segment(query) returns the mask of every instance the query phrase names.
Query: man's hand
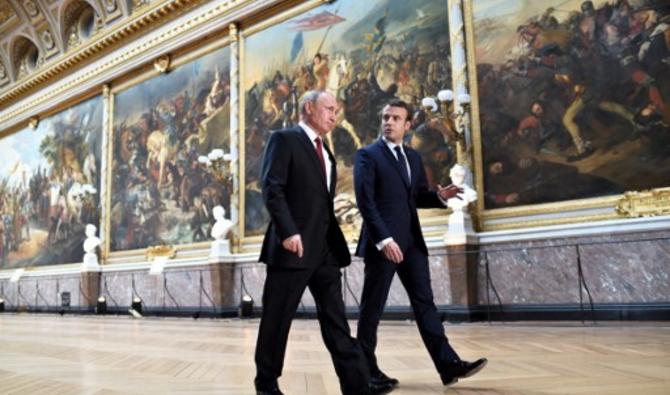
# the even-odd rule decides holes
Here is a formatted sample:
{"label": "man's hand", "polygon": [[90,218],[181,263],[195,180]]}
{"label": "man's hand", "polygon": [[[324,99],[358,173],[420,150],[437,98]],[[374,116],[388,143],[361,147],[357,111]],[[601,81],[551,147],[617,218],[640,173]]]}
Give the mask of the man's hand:
{"label": "man's hand", "polygon": [[282,246],[287,250],[293,253],[298,255],[299,259],[303,257],[303,247],[301,238],[300,234],[295,234],[282,241]]}
{"label": "man's hand", "polygon": [[437,192],[439,196],[442,200],[447,200],[453,197],[455,197],[459,199],[462,199],[458,196],[458,194],[463,192],[463,189],[452,184],[448,186],[444,187],[438,184],[437,186],[438,188]]}
{"label": "man's hand", "polygon": [[386,245],[382,248],[382,252],[385,258],[399,265],[404,259],[402,251],[398,245],[395,241],[392,241]]}

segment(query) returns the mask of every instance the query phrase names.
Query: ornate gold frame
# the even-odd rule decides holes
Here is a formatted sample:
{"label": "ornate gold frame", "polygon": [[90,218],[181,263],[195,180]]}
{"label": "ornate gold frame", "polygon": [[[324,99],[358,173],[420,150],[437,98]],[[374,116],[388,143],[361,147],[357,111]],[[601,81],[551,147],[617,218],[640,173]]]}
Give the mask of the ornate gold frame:
{"label": "ornate gold frame", "polygon": [[[104,136],[107,130],[104,121],[104,113],[106,110],[106,97],[104,91],[98,90],[93,90],[81,95],[74,99],[61,103],[42,113],[36,114],[32,116],[24,123],[19,123],[8,129],[0,132],[0,141],[5,138],[29,128],[35,132],[40,122],[48,118],[96,97],[100,96],[102,101],[103,121],[101,128],[101,134]],[[52,265],[48,265],[49,268],[58,268],[67,266],[72,267],[81,264],[81,262],[68,262]],[[101,183],[106,183],[106,170],[101,170]],[[100,199],[101,210],[106,203],[103,196],[101,194]],[[101,161],[106,154],[103,146],[101,153]],[[27,271],[41,266],[24,267]],[[104,219],[101,215],[99,226],[104,223]]]}
{"label": "ornate gold frame", "polygon": [[[306,0],[302,3],[298,0],[292,5],[287,5],[282,9],[274,12],[267,18],[263,19],[256,23],[245,26],[240,30],[239,37],[240,58],[239,89],[240,113],[239,127],[240,149],[240,168],[239,172],[240,192],[240,220],[238,224],[238,232],[243,237],[239,241],[239,252],[249,252],[250,246],[262,243],[262,235],[248,236],[244,233],[245,224],[244,220],[245,206],[245,184],[246,184],[244,142],[246,138],[245,99],[243,70],[246,62],[245,49],[245,40],[250,36],[270,28],[294,17],[309,11],[322,5],[332,3],[328,0]],[[441,209],[420,209],[419,214],[422,226],[443,225],[446,233],[449,211]],[[343,227],[343,231],[348,240],[358,236],[359,229],[352,226]],[[449,8],[445,3],[445,15],[448,15]],[[444,23],[449,22],[448,17]]]}
{"label": "ornate gold frame", "polygon": [[[478,195],[475,217],[478,221],[478,230],[483,231],[490,231],[531,227],[545,226],[608,220],[622,218],[624,217],[615,210],[618,203],[625,195],[607,196],[550,203],[486,210],[484,206],[484,175],[480,117],[475,47],[473,0],[463,0],[465,30],[466,36],[466,52],[468,67],[469,90],[472,97],[471,110],[476,188]],[[569,215],[570,211],[588,210],[589,209],[601,209],[602,213],[587,215]],[[544,214],[558,214],[565,213],[565,217],[546,219],[536,218]],[[518,221],[513,221],[502,223],[491,223],[491,220],[498,220],[507,218],[518,218]]]}
{"label": "ornate gold frame", "polygon": [[[113,150],[114,149],[113,138],[114,108],[115,96],[119,93],[161,75],[163,71],[154,67],[154,63],[168,55],[170,60],[169,68],[174,69],[222,48],[229,46],[232,41],[227,28],[210,41],[196,48],[182,48],[175,51],[176,54],[164,54],[142,68],[144,69],[133,77],[119,83],[110,89],[107,111],[108,123],[106,133],[108,141],[107,160],[108,165],[105,171],[105,186],[106,192],[105,210],[107,214],[104,219],[104,227],[107,232],[102,250],[103,264],[109,259],[121,257],[133,257],[146,254],[147,252],[157,248],[162,248],[166,246],[150,246],[146,248],[118,251],[111,251],[110,247],[111,239],[111,215],[112,191],[111,187]],[[206,249],[210,245],[207,241],[197,243],[186,243],[175,246],[175,255],[179,252],[197,249]],[[239,197],[232,195],[231,201]],[[236,143],[231,138],[231,145]]]}

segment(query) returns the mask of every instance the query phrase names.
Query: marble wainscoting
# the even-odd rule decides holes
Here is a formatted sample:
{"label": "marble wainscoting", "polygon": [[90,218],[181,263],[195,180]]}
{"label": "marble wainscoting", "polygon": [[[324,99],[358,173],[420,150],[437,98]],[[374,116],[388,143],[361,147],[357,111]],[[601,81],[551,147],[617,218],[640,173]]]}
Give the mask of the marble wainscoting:
{"label": "marble wainscoting", "polygon": [[[578,261],[582,264],[583,280],[590,293],[594,304],[642,304],[670,302],[670,230],[632,234],[601,235],[592,237],[562,238],[512,243],[499,243],[480,246],[478,286],[478,299],[480,305],[499,304],[490,284],[494,286],[503,305],[564,304],[580,303],[580,282]],[[487,259],[490,278],[487,296]],[[588,296],[582,287],[584,302],[588,304]]]}
{"label": "marble wainscoting", "polygon": [[121,309],[128,308],[132,302],[133,296],[138,296],[142,299],[143,311],[148,312],[188,313],[198,311],[219,311],[235,309],[239,300],[233,297],[240,282],[234,277],[235,267],[231,264],[211,264],[184,268],[175,268],[167,269],[159,274],[151,274],[146,270],[112,271],[104,272],[100,292],[108,298],[108,306],[113,309]]}
{"label": "marble wainscoting", "polygon": [[[34,276],[22,276],[19,281],[13,282],[8,279],[0,279],[0,297],[5,300],[5,309],[19,311],[39,311],[80,310],[93,306],[98,296],[92,293],[88,284],[88,276],[98,276],[97,273],[84,275],[75,274]],[[69,294],[69,306],[63,306],[63,294]]]}
{"label": "marble wainscoting", "polygon": [[[447,259],[444,248],[435,248],[430,251],[429,263],[431,274],[431,281],[436,305],[451,305],[450,279],[446,263]],[[362,292],[364,275],[364,264],[361,258],[354,257],[351,264],[342,270],[343,295],[346,307],[352,311],[357,311]],[[264,264],[256,263],[238,264],[235,271],[235,284],[237,293],[240,285],[240,274],[244,273],[244,282],[248,292],[253,299],[256,306],[262,306],[262,293],[266,270]],[[387,308],[410,312],[410,303],[405,290],[396,274],[392,283],[387,302]],[[301,305],[298,309],[299,313],[303,307],[312,312],[315,305],[310,290],[306,289]]]}

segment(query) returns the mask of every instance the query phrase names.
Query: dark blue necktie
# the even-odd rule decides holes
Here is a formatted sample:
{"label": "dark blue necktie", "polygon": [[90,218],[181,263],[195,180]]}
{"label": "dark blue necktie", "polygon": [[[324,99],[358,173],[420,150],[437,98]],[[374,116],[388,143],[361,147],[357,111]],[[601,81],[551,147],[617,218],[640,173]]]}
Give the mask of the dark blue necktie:
{"label": "dark blue necktie", "polygon": [[401,146],[396,146],[394,149],[397,155],[397,159],[401,168],[401,172],[405,181],[407,185],[410,185],[410,178],[408,170],[407,161],[400,147]]}

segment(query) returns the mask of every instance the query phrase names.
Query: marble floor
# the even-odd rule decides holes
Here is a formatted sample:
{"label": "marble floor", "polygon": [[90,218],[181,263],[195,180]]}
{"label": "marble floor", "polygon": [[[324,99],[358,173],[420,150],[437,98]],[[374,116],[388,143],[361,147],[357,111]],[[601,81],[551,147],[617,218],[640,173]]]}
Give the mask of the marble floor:
{"label": "marble floor", "polygon": [[[241,395],[254,394],[253,384],[254,370],[253,355],[259,320],[150,318],[134,319],[123,316],[82,316],[0,313],[0,394],[220,394]],[[603,323],[583,325],[579,323],[486,323],[446,325],[450,340],[464,359],[472,359],[485,355],[491,362],[482,372],[451,387],[443,387],[422,344],[414,323],[409,321],[386,321],[380,326],[378,355],[382,369],[401,382],[393,394],[609,394],[670,395],[670,323]],[[296,320],[292,326],[281,389],[288,394],[339,394],[339,387],[329,356],[321,340],[317,322],[313,320]]]}

